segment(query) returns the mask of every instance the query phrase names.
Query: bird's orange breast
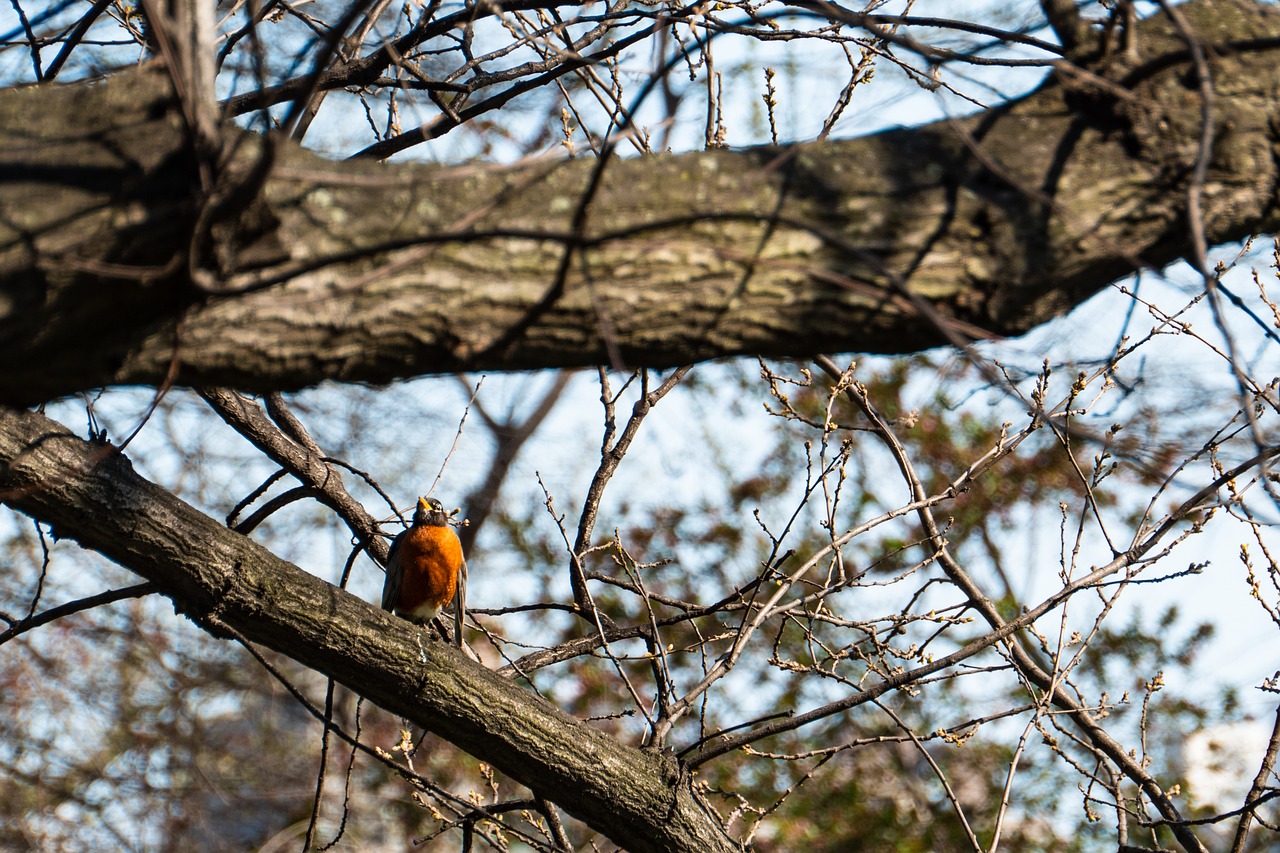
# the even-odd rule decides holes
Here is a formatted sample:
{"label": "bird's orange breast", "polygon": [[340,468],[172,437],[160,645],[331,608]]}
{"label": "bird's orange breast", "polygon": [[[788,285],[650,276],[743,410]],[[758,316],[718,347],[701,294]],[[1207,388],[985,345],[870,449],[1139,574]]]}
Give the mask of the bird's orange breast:
{"label": "bird's orange breast", "polygon": [[452,529],[446,526],[419,526],[406,531],[397,556],[402,565],[403,575],[395,608],[398,612],[427,621],[451,602],[456,593],[459,573],[463,559],[461,543]]}

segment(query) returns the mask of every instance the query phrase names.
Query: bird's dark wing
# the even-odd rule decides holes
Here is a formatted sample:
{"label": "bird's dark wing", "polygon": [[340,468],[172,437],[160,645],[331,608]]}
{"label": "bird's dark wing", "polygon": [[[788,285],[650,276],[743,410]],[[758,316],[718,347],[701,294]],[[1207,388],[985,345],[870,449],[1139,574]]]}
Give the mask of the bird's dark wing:
{"label": "bird's dark wing", "polygon": [[397,535],[389,547],[381,606],[383,610],[392,611],[398,597],[403,578],[403,567],[400,561],[399,553],[402,542],[408,531],[406,530]]}
{"label": "bird's dark wing", "polygon": [[454,603],[454,643],[456,647],[462,648],[462,629],[465,616],[465,602],[468,573],[467,565],[464,559],[458,573],[457,585]]}

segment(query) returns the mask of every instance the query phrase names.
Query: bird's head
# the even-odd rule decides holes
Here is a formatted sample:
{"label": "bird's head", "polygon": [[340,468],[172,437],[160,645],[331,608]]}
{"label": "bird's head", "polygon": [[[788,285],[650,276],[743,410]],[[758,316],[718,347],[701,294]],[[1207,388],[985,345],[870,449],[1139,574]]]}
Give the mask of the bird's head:
{"label": "bird's head", "polygon": [[443,505],[438,499],[427,497],[419,497],[413,520],[413,525],[445,526],[448,522],[448,516],[445,512]]}

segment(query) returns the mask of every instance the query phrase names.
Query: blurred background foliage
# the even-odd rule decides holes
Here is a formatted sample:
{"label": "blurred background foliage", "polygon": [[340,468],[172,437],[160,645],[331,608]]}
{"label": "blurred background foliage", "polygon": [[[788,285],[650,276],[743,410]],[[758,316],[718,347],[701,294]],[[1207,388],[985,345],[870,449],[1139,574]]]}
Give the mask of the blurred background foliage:
{"label": "blurred background foliage", "polygon": [[[5,713],[0,720],[0,819],[7,849],[91,847],[151,850],[298,849],[307,829],[320,757],[321,727],[244,649],[209,639],[162,598],[151,595],[76,614],[9,642],[0,657]],[[862,707],[731,753],[698,768],[699,779],[737,830],[760,824],[754,840],[761,850],[961,850],[968,842],[937,775],[943,773],[982,843],[989,845],[1014,749],[1025,738],[1002,838],[1007,850],[1094,850],[1114,844],[1115,828],[1098,801],[1108,798],[1071,765],[1092,760],[1050,721],[1026,732],[1027,689],[997,654],[928,683]],[[613,582],[595,586],[596,605],[620,625],[646,621],[646,607],[625,585],[640,580],[655,599],[706,603],[752,582],[767,559],[811,553],[831,541],[812,473],[837,461],[836,529],[904,502],[906,494],[856,411],[842,402],[831,406],[832,431],[822,430],[828,395],[818,381],[790,390],[791,417],[763,414],[777,403],[750,365],[709,365],[666,402],[673,420],[648,423],[604,505],[588,570]],[[769,653],[746,660],[674,738],[678,751],[748,720],[814,707],[879,673],[950,651],[982,632],[979,625],[941,630],[962,608],[920,546],[921,532],[910,516],[855,539],[842,553],[845,570],[866,576],[823,606],[844,621],[821,623],[814,609],[778,623]],[[549,490],[556,512],[574,517],[601,431],[591,376],[578,375],[512,471],[471,551],[471,605],[489,635],[468,637],[491,666],[583,635],[583,625],[555,607],[569,601],[564,536],[545,506]],[[1179,747],[1187,734],[1237,711],[1229,691],[1158,692],[1143,710],[1150,683],[1188,672],[1213,628],[1136,600],[1092,636],[1071,677],[1080,696],[1111,703],[1110,723],[1134,738],[1161,778],[1180,778]],[[948,543],[1013,615],[1041,589],[1063,526],[1063,506],[1079,507],[1083,491],[1061,444],[1047,435],[1023,446],[946,506]],[[326,387],[291,401],[327,453],[369,473],[403,508],[434,478],[469,400],[459,382],[433,378],[378,392]],[[999,439],[1007,407],[966,405],[946,392],[982,383],[965,367],[934,354],[872,362],[858,370],[879,410],[906,426],[898,431],[931,494]],[[138,466],[218,518],[269,474],[260,457],[185,392],[170,392],[129,451]],[[317,848],[341,833],[335,849],[401,849],[408,840],[431,838],[422,849],[455,849],[459,841],[422,793],[345,745],[331,741]],[[4,610],[35,609],[136,581],[128,573],[11,515],[5,525]],[[570,712],[635,743],[644,733],[620,673],[652,699],[652,670],[640,641],[613,644],[619,667],[598,654],[539,669],[527,683]],[[337,583],[348,555],[347,534],[318,506],[299,502],[272,517],[252,535],[319,576]],[[413,766],[437,784],[483,804],[516,795],[515,787],[430,735],[417,745]],[[437,493],[449,501],[481,482],[495,442],[472,411]],[[726,646],[701,623],[666,630],[668,678],[687,687]],[[397,746],[401,722],[337,689],[332,712],[345,729],[388,751]],[[1132,521],[1152,469],[1125,466],[1099,495],[1105,512]],[[95,420],[114,435],[128,432],[148,401],[143,393],[120,391],[94,401]],[[488,377],[475,402],[520,410],[540,400],[534,380]],[[324,680],[272,655],[271,662],[323,706]],[[352,589],[375,601],[381,570],[362,556],[352,572]],[[66,401],[64,421],[83,420],[85,401]],[[767,368],[804,383],[799,364]],[[1057,651],[1050,636],[1039,651],[1047,665]],[[719,616],[723,636],[733,629],[732,615]],[[850,625],[862,625],[860,641],[849,644]],[[897,619],[897,635],[874,628]]]}

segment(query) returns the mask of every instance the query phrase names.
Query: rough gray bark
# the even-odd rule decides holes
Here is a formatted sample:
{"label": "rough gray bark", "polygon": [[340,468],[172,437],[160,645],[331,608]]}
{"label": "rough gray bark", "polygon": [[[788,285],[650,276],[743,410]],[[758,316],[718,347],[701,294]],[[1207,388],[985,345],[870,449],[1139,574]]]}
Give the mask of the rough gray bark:
{"label": "rough gray bark", "polygon": [[[1061,66],[1034,95],[970,119],[841,142],[610,161],[580,229],[571,224],[589,193],[593,162],[534,163],[511,169],[454,169],[328,162],[283,143],[239,135],[212,191],[201,192],[164,76],[150,68],[93,84],[15,89],[0,93],[0,363],[0,400],[21,405],[108,384],[212,384],[254,391],[295,389],[329,379],[378,383],[431,372],[583,366],[619,357],[627,366],[662,366],[730,355],[802,356],[835,351],[904,352],[943,343],[952,335],[1015,335],[1064,312],[1137,266],[1161,266],[1189,251],[1185,186],[1197,156],[1201,106],[1185,43],[1163,16],[1142,24],[1138,64],[1093,63],[1106,80]],[[1204,203],[1207,238],[1215,244],[1277,229],[1280,9],[1252,1],[1201,2],[1180,7],[1211,50],[1216,132]],[[560,288],[556,274],[567,251],[572,255]]]}
{"label": "rough gray bark", "polygon": [[691,779],[672,756],[628,747],[476,664],[445,643],[424,640],[429,660],[419,657],[419,629],[283,561],[249,539],[227,529],[136,473],[127,459],[108,445],[85,442],[43,415],[0,407],[0,491],[8,504],[52,526],[55,535],[94,549],[150,580],[186,615],[215,635],[228,635],[227,628],[330,676],[382,706],[443,737],[559,805],[630,851],[733,851],[742,849],[722,831],[718,819],[694,792]]}

